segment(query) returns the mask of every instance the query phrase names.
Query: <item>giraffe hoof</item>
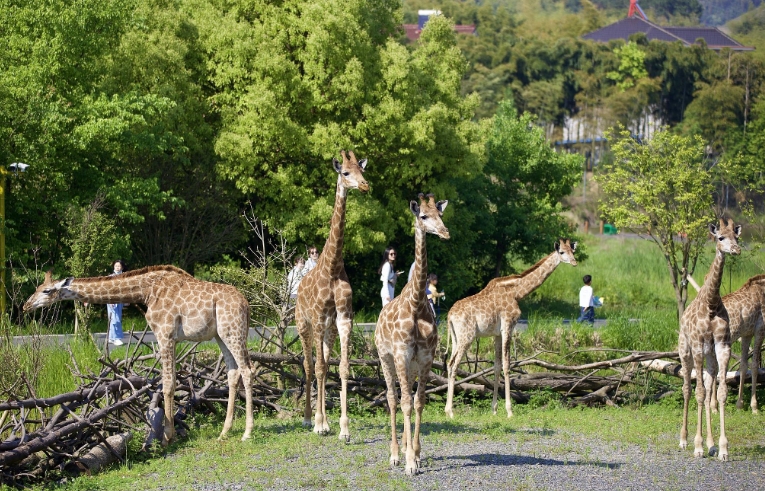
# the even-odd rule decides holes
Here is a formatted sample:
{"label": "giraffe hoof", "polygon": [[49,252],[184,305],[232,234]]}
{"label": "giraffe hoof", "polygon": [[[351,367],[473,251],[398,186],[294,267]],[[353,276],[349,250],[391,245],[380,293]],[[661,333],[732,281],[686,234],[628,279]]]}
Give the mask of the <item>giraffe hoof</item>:
{"label": "giraffe hoof", "polygon": [[394,457],[392,456],[389,461],[390,465],[390,467],[394,467],[398,466],[400,462],[398,457]]}
{"label": "giraffe hoof", "polygon": [[722,461],[728,461],[728,454],[726,453],[720,453],[718,457],[719,460]]}
{"label": "giraffe hoof", "polygon": [[251,435],[249,434],[244,434],[241,439],[241,441],[246,441],[251,439]]}
{"label": "giraffe hoof", "polygon": [[350,443],[351,439],[349,434],[340,434],[339,437],[340,440],[344,440],[345,443],[348,444]]}
{"label": "giraffe hoof", "polygon": [[694,451],[694,457],[699,458],[703,458],[704,454],[704,453],[703,449],[699,450],[698,449]]}
{"label": "giraffe hoof", "polygon": [[304,417],[302,424],[303,427],[306,428],[311,427],[313,424],[310,418],[309,419],[305,419]]}
{"label": "giraffe hoof", "polygon": [[408,476],[415,476],[418,472],[418,468],[414,465],[407,465],[406,469],[405,470],[405,474]]}
{"label": "giraffe hoof", "polygon": [[687,441],[681,441],[679,444],[680,449],[685,450],[687,447]]}

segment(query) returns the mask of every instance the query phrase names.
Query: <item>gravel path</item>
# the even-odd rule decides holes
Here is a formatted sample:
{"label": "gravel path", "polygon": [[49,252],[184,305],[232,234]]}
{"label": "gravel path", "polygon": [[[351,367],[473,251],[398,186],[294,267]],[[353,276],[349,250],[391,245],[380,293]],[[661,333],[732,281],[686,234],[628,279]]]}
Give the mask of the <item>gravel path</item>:
{"label": "gravel path", "polygon": [[[194,489],[205,491],[217,489],[241,490],[258,489],[366,489],[461,490],[470,489],[535,490],[705,490],[748,490],[765,489],[765,462],[758,446],[754,453],[761,455],[750,459],[739,457],[725,463],[713,458],[694,459],[691,449],[657,452],[655,448],[600,441],[584,435],[552,430],[517,430],[499,438],[475,433],[448,436],[436,431],[429,433],[424,427],[423,448],[423,464],[418,475],[412,478],[405,477],[403,463],[395,469],[388,468],[388,436],[384,428],[370,428],[350,445],[341,445],[332,436],[317,446],[311,444],[285,461],[275,462],[264,472],[260,465],[253,467],[253,480],[247,482],[207,484],[199,483]],[[352,469],[340,478],[331,469]],[[270,459],[260,453],[252,459],[256,462]]]}

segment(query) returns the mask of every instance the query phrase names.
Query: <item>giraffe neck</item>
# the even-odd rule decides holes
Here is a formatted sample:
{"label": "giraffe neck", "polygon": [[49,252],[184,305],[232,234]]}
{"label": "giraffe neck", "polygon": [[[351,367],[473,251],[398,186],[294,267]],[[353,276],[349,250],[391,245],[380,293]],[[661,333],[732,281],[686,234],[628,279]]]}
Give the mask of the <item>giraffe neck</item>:
{"label": "giraffe neck", "polygon": [[145,303],[148,293],[147,274],[123,278],[117,276],[94,278],[74,279],[67,289],[72,293],[61,299],[72,299],[95,304],[120,303]]}
{"label": "giraffe neck", "polygon": [[341,176],[338,176],[333,213],[330,224],[329,235],[322,251],[320,259],[322,269],[329,275],[334,271],[336,267],[342,260],[342,253],[344,241],[345,218],[347,194],[347,188],[343,185]]}
{"label": "giraffe neck", "polygon": [[541,260],[522,274],[514,289],[514,297],[517,299],[522,299],[540,286],[554,271],[561,261],[558,252],[554,252]]}
{"label": "giraffe neck", "polygon": [[725,255],[722,251],[717,250],[714,260],[708,273],[701,291],[699,293],[700,300],[705,303],[709,311],[715,311],[721,302],[719,290],[721,285],[724,267]]}
{"label": "giraffe neck", "polygon": [[426,232],[415,224],[415,264],[412,276],[412,287],[410,291],[411,298],[414,304],[417,305],[423,302],[427,302],[427,297],[425,293],[427,277],[427,271]]}

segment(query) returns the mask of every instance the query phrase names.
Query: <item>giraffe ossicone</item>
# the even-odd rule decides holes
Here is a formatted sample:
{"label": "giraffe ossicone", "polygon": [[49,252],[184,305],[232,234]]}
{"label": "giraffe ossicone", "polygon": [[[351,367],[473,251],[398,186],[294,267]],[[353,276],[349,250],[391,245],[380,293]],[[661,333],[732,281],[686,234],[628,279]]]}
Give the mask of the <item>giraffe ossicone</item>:
{"label": "giraffe ossicone", "polygon": [[[449,240],[450,233],[441,220],[448,201],[435,202],[433,195],[419,194],[420,202],[410,201],[410,210],[415,218],[415,265],[411,280],[406,285],[401,294],[382,308],[375,330],[375,341],[386,382],[391,425],[390,466],[396,466],[399,462],[399,447],[396,430],[396,409],[397,405],[396,382],[397,377],[401,391],[401,406],[404,417],[403,448],[406,460],[405,473],[410,476],[416,474],[421,464],[420,426],[425,400],[425,390],[438,343],[436,320],[425,293],[427,272],[426,234],[430,233]],[[413,378],[419,378],[414,404],[415,413],[414,434],[411,423]]]}
{"label": "giraffe ossicone", "polygon": [[[716,450],[719,460],[728,460],[728,442],[725,431],[725,404],[728,392],[726,375],[730,358],[731,338],[729,314],[719,293],[726,254],[739,255],[741,250],[738,241],[742,226],[734,224],[732,220],[720,220],[718,225],[710,223],[709,230],[716,242],[715,258],[706,277],[703,285],[697,296],[685,310],[680,320],[678,348],[682,366],[681,372],[683,377],[683,415],[680,436],[680,447],[684,450],[687,446],[687,429],[692,370],[696,369],[697,428],[694,443],[694,456],[700,457],[704,455],[702,432],[702,411],[706,408],[707,436],[706,441],[708,450],[711,456]],[[711,425],[711,403],[713,380],[717,376],[718,384],[716,396],[719,407],[720,429],[719,448],[715,449]]]}
{"label": "giraffe ossicone", "polygon": [[[350,337],[353,319],[351,286],[344,268],[342,253],[344,238],[347,191],[354,188],[366,193],[370,186],[363,176],[367,159],[358,160],[352,151],[341,151],[342,163],[333,157],[333,168],[338,174],[333,212],[330,224],[329,235],[315,267],[302,279],[298,288],[295,312],[295,319],[304,354],[305,390],[304,426],[311,426],[311,386],[315,369],[317,388],[316,408],[313,432],[323,435],[329,433],[330,428],[326,415],[326,384],[328,360],[336,337],[340,336],[341,359],[339,368],[341,380],[341,413],[339,439],[350,442],[349,420],[347,414],[347,382],[350,370],[349,365]],[[314,344],[316,348],[316,362],[314,368],[313,357]]]}
{"label": "giraffe ossicone", "polygon": [[249,303],[234,286],[198,280],[179,268],[168,265],[146,267],[114,276],[79,278],[70,277],[62,280],[54,281],[49,270],[43,282],[23,306],[25,312],[50,305],[61,300],[77,300],[94,304],[119,303],[141,303],[146,305],[146,320],[157,340],[162,364],[162,382],[165,410],[163,444],[169,443],[174,437],[175,349],[178,341],[203,341],[215,339],[221,349],[228,371],[229,396],[225,422],[219,438],[225,437],[233,423],[237,384],[241,375],[246,395],[246,426],[242,440],[249,440],[253,426],[252,377],[250,360],[246,344],[250,318]]}
{"label": "giraffe ossicone", "polygon": [[510,345],[513,330],[521,314],[518,301],[536,289],[552,274],[559,264],[564,262],[576,267],[577,263],[574,254],[577,243],[565,238],[554,243],[554,251],[521,274],[492,279],[485,288],[478,293],[455,302],[448,314],[448,327],[452,348],[452,354],[448,363],[448,389],[445,410],[446,414],[453,418],[453,397],[457,369],[463,357],[476,338],[481,337],[493,337],[495,346],[494,375],[494,385],[492,409],[495,415],[497,411],[500,360],[504,371],[505,405],[508,418],[512,416],[512,409],[510,391]]}

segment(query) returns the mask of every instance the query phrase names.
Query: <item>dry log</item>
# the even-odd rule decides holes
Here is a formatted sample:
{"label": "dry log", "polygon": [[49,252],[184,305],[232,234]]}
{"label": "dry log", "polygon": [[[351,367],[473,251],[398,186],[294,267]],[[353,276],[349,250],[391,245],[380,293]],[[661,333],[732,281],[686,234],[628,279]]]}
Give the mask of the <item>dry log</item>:
{"label": "dry log", "polygon": [[11,401],[0,404],[0,411],[9,410],[17,410],[23,408],[43,408],[55,406],[77,401],[82,401],[95,399],[103,397],[107,392],[114,395],[122,391],[131,389],[131,386],[137,389],[142,387],[146,382],[146,378],[137,376],[133,376],[126,379],[116,380],[108,384],[97,387],[95,391],[87,388],[83,388],[72,392],[59,395],[44,399],[27,399],[19,401]]}
{"label": "dry log", "polygon": [[[656,359],[658,360],[646,361],[641,362],[640,365],[649,370],[680,378],[682,378],[681,370],[683,369],[681,364]],[[726,383],[734,385],[738,385],[741,373],[738,371],[730,371],[726,373]],[[758,380],[765,380],[765,369],[759,367],[758,372]],[[694,368],[691,373],[691,377],[694,381],[696,378],[696,371]],[[752,371],[747,371],[746,380],[751,380]]]}
{"label": "dry log", "polygon": [[119,458],[121,459],[126,453],[128,443],[132,436],[131,432],[126,432],[107,437],[105,443],[101,443],[90,450],[76,461],[89,471],[94,472],[103,467],[115,461]]}

